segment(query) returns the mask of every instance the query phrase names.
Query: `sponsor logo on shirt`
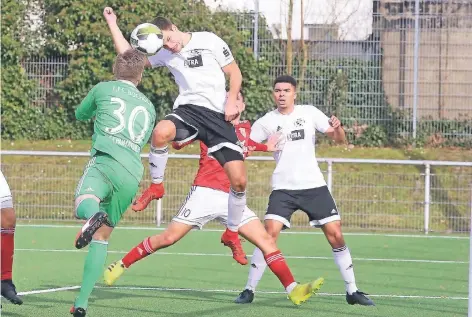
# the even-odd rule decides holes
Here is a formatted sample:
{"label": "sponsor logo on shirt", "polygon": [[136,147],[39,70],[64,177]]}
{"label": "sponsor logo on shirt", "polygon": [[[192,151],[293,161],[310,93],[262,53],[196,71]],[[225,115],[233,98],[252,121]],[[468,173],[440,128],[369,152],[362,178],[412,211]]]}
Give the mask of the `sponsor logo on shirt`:
{"label": "sponsor logo on shirt", "polygon": [[294,141],[301,140],[305,138],[305,131],[302,129],[298,130],[294,130],[289,134],[287,136],[287,140],[290,141]]}
{"label": "sponsor logo on shirt", "polygon": [[185,61],[184,63],[185,67],[192,68],[194,68],[203,66],[203,62],[202,57],[201,55],[196,55],[198,56],[188,57]]}
{"label": "sponsor logo on shirt", "polygon": [[231,54],[229,50],[227,49],[229,48],[224,47],[223,49],[223,53],[226,58],[228,58],[230,55]]}

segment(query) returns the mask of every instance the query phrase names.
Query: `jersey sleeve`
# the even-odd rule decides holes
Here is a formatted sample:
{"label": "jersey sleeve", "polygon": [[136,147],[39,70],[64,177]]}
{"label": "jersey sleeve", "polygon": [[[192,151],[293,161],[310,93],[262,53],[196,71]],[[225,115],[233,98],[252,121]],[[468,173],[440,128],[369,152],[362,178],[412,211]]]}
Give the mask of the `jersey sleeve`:
{"label": "jersey sleeve", "polygon": [[266,152],[267,150],[267,145],[256,142],[250,138],[251,130],[251,125],[249,121],[243,121],[236,125],[235,127],[238,138],[238,139],[244,143],[246,150],[250,152],[255,151]]}
{"label": "jersey sleeve", "polygon": [[97,107],[95,100],[95,94],[98,84],[91,89],[87,95],[82,101],[78,107],[75,112],[76,119],[82,121],[84,121],[90,119],[95,115]]}
{"label": "jersey sleeve", "polygon": [[310,115],[314,123],[315,127],[316,130],[322,133],[325,133],[328,129],[330,127],[329,120],[328,116],[327,116],[322,112],[320,110],[313,106],[305,106],[310,108]]}
{"label": "jersey sleeve", "polygon": [[152,68],[162,67],[165,66],[164,60],[162,58],[162,49],[161,49],[154,55],[148,57],[148,59],[150,63]]}
{"label": "jersey sleeve", "polygon": [[257,143],[260,143],[268,139],[270,134],[268,128],[265,126],[264,121],[264,117],[255,122],[251,128],[250,139]]}
{"label": "jersey sleeve", "polygon": [[211,33],[208,34],[211,34],[211,40],[213,44],[213,50],[212,52],[215,57],[216,60],[222,68],[234,61],[234,58],[230,49],[226,42],[219,37],[215,34]]}
{"label": "jersey sleeve", "polygon": [[267,152],[268,148],[267,145],[260,143],[258,143],[253,140],[249,138],[247,141],[247,146],[250,151],[265,152]]}

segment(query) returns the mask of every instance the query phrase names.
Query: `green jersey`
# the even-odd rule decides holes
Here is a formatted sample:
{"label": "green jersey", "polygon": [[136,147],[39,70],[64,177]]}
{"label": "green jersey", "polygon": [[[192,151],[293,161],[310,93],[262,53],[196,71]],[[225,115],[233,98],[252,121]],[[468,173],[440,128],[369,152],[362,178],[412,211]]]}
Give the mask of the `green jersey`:
{"label": "green jersey", "polygon": [[98,151],[106,153],[118,162],[140,181],[143,175],[144,168],[141,161],[140,155],[142,147],[147,143],[152,133],[156,118],[155,108],[149,99],[140,92],[131,82],[120,80],[116,81],[102,82],[92,88],[76,110],[75,115],[78,120],[88,120],[95,116],[91,155],[94,156]]}

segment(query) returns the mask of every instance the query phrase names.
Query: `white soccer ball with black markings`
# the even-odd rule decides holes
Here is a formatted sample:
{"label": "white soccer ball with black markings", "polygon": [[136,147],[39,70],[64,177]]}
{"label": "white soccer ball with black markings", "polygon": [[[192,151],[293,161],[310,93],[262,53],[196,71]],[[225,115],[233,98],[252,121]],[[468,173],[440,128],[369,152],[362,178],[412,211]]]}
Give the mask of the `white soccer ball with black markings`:
{"label": "white soccer ball with black markings", "polygon": [[147,55],[154,55],[162,48],[163,44],[163,36],[162,32],[156,25],[149,23],[144,23],[137,26],[132,32],[130,38],[130,43],[133,48],[142,52]]}

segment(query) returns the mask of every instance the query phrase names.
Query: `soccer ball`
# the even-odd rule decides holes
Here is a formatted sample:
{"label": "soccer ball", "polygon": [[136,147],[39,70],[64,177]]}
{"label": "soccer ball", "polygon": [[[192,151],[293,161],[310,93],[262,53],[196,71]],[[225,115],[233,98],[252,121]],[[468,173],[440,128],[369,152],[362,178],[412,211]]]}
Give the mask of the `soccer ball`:
{"label": "soccer ball", "polygon": [[150,55],[154,55],[163,45],[163,36],[162,32],[156,25],[149,23],[144,23],[137,26],[132,32],[130,38],[130,43],[133,48],[138,50],[145,54]]}

